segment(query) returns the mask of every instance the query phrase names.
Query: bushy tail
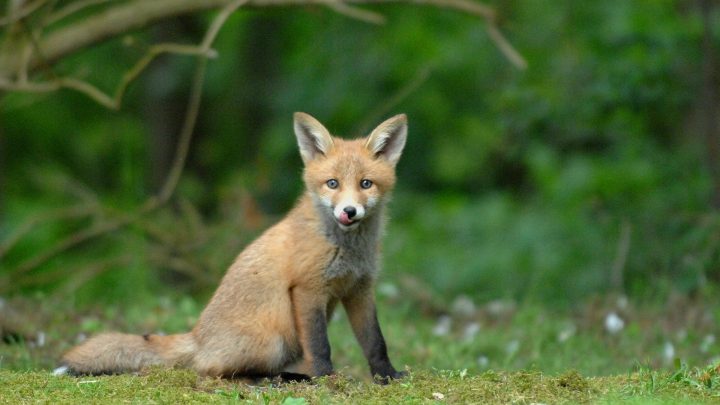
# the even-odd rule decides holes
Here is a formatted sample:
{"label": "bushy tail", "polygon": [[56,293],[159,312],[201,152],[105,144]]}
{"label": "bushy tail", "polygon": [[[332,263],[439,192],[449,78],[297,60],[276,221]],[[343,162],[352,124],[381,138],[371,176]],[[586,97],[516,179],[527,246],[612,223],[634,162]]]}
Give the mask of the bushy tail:
{"label": "bushy tail", "polygon": [[191,333],[165,336],[157,335],[146,335],[142,336],[117,333],[105,333],[94,337],[75,347],[65,354],[62,359],[63,366],[57,369],[55,373],[88,374],[94,375],[101,374],[114,374],[138,371],[145,367],[153,365],[178,366],[184,366],[189,365],[196,350],[196,344]]}

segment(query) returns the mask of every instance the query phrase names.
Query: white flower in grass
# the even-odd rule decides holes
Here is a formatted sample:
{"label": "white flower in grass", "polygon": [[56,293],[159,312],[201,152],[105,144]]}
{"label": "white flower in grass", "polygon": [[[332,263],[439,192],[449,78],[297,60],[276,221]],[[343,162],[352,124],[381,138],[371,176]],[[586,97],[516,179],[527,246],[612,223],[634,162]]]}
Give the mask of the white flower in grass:
{"label": "white flower in grass", "polygon": [[453,314],[460,316],[466,317],[470,317],[474,315],[476,311],[475,305],[472,299],[464,295],[459,295],[453,302],[451,310]]}
{"label": "white flower in grass", "polygon": [[624,329],[625,323],[623,319],[614,312],[607,313],[605,320],[605,328],[608,332],[612,334],[616,334]]}
{"label": "white flower in grass", "polygon": [[629,303],[628,298],[624,295],[620,295],[622,296],[617,297],[616,304],[619,309],[623,310],[627,308]]}
{"label": "white flower in grass", "polygon": [[503,300],[495,300],[490,302],[486,306],[487,312],[494,317],[500,317],[505,316],[512,312],[515,308],[515,304],[513,301]]}
{"label": "white flower in grass", "polygon": [[435,400],[443,400],[445,398],[444,394],[437,392],[432,393],[432,395]]}
{"label": "white flower in grass", "polygon": [[703,353],[708,353],[710,350],[711,346],[715,343],[716,339],[714,335],[712,334],[707,334],[703,339],[700,345],[700,351]]}
{"label": "white flower in grass", "polygon": [[437,322],[433,329],[433,334],[437,336],[445,336],[449,334],[452,322],[452,320],[448,315],[443,315],[439,317]]}
{"label": "white flower in grass", "polygon": [[519,340],[516,339],[509,341],[505,349],[508,356],[512,356],[516,354],[520,348],[520,344]]}
{"label": "white flower in grass", "polygon": [[45,345],[46,341],[46,336],[44,332],[38,332],[37,335],[36,342],[38,347],[42,347]]}
{"label": "white flower in grass", "polygon": [[662,354],[663,360],[664,362],[668,364],[672,363],[675,358],[676,353],[674,345],[670,342],[666,341],[663,346]]}
{"label": "white flower in grass", "polygon": [[557,338],[558,343],[563,343],[570,339],[571,337],[575,335],[577,329],[576,326],[572,323],[570,323],[558,333]]}
{"label": "white flower in grass", "polygon": [[480,324],[476,322],[469,322],[465,327],[463,333],[463,339],[465,342],[469,342],[473,340],[480,330],[481,328]]}
{"label": "white flower in grass", "polygon": [[383,283],[378,286],[378,293],[386,297],[391,299],[395,299],[399,297],[399,291],[396,285],[391,283]]}

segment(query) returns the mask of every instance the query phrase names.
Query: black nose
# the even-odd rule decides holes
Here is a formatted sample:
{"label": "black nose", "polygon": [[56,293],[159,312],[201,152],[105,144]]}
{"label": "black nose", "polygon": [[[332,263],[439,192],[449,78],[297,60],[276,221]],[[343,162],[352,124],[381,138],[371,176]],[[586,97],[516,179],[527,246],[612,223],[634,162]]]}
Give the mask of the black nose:
{"label": "black nose", "polygon": [[357,213],[356,208],[351,206],[348,206],[343,209],[343,210],[348,216],[348,218],[352,219]]}

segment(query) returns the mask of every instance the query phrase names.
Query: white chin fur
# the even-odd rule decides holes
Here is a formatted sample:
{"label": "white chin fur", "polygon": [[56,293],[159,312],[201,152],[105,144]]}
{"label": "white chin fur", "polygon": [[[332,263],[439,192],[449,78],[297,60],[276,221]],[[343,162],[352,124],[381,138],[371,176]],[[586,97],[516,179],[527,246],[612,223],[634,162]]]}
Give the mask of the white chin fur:
{"label": "white chin fur", "polygon": [[360,225],[360,221],[353,221],[353,223],[349,225],[342,224],[336,217],[335,220],[340,228],[341,229],[346,232],[351,231],[356,228]]}
{"label": "white chin fur", "polygon": [[355,221],[349,225],[345,225],[339,222],[337,222],[337,223],[341,230],[345,231],[349,231],[353,230],[357,228],[360,222],[361,221]]}

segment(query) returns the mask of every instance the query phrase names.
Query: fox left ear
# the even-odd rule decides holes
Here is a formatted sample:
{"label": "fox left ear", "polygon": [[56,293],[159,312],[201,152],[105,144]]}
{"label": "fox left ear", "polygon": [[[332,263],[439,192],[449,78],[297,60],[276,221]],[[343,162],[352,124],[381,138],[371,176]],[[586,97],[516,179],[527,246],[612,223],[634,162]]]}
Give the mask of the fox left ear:
{"label": "fox left ear", "polygon": [[296,135],[301,156],[305,164],[311,161],[320,155],[326,155],[333,148],[334,144],[332,137],[327,129],[317,120],[308,114],[297,111],[294,115],[294,131]]}
{"label": "fox left ear", "polygon": [[399,160],[406,141],[407,133],[407,116],[404,114],[399,114],[385,121],[372,131],[366,142],[365,147],[376,157],[381,157],[387,160],[394,166]]}

